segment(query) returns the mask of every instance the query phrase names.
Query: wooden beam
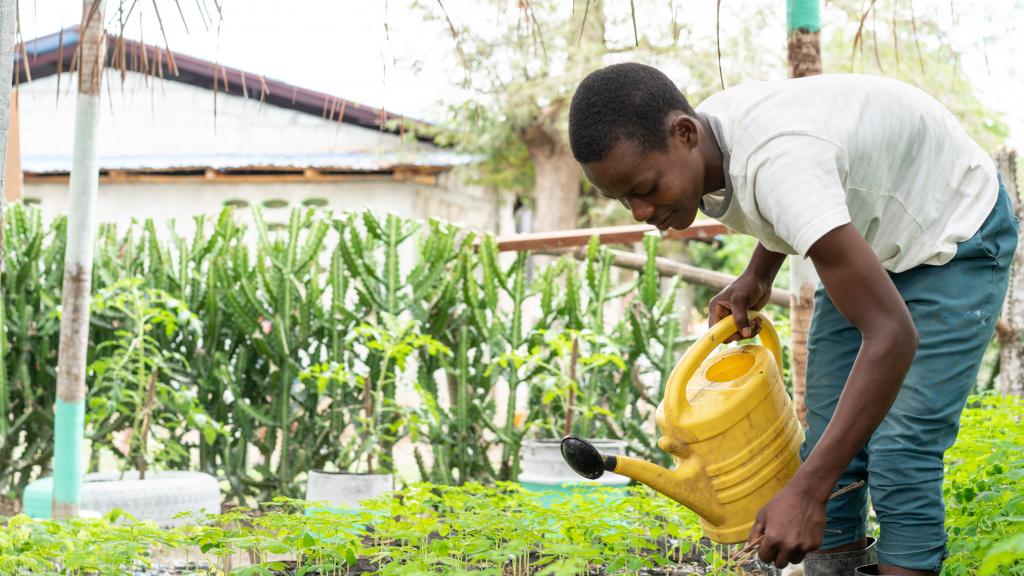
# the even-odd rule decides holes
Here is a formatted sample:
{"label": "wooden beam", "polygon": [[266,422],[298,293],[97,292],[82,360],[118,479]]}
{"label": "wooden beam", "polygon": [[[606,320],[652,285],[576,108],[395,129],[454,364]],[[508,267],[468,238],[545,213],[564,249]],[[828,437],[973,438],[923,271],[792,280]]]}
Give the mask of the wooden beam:
{"label": "wooden beam", "polygon": [[717,221],[709,220],[696,222],[685,230],[671,230],[661,234],[655,226],[645,224],[570,230],[501,236],[496,239],[499,251],[531,251],[554,250],[586,246],[592,236],[597,236],[602,244],[641,242],[646,233],[659,233],[665,238],[676,240],[709,240],[715,236],[728,233],[729,229]]}
{"label": "wooden beam", "polygon": [[[735,276],[673,261],[667,258],[659,257],[655,260],[656,269],[660,275],[669,277],[678,276],[687,282],[721,290],[727,286],[735,280]],[[613,256],[613,265],[632,270],[642,270],[646,264],[646,256],[619,250],[609,250]],[[786,308],[790,306],[790,292],[783,289],[773,289],[769,302]],[[570,252],[578,259],[582,260],[586,258],[586,249],[575,249]],[[564,255],[567,251],[549,250],[538,250],[537,254],[554,255]]]}

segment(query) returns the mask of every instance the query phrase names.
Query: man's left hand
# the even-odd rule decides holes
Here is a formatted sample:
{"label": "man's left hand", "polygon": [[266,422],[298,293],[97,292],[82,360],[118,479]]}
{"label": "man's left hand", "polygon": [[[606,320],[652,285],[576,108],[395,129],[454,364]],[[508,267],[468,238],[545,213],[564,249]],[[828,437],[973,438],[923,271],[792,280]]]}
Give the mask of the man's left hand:
{"label": "man's left hand", "polygon": [[780,492],[765,506],[760,510],[750,533],[748,542],[753,543],[759,536],[758,557],[764,562],[773,564],[778,568],[784,568],[787,564],[801,562],[806,554],[818,549],[823,539],[826,516],[825,511],[825,501],[818,501],[808,493],[791,483]]}

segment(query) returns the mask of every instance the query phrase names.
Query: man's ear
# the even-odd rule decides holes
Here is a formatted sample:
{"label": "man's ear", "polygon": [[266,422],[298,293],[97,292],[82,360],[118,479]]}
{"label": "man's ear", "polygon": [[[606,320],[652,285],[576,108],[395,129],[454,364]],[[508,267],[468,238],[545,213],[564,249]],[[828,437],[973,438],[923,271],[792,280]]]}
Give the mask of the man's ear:
{"label": "man's ear", "polygon": [[684,113],[678,112],[669,118],[669,136],[672,138],[678,138],[681,143],[690,148],[696,148],[699,143],[700,137],[698,125],[696,119]]}

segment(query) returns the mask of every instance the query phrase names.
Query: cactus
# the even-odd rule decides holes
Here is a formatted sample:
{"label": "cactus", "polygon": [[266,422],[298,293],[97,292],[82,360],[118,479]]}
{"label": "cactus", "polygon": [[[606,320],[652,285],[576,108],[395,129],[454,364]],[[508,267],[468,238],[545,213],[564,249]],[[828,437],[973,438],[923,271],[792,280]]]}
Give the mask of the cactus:
{"label": "cactus", "polygon": [[[199,319],[198,329],[151,333],[157,346],[184,359],[179,385],[192,390],[203,412],[226,431],[183,447],[198,452],[201,469],[226,477],[233,497],[240,501],[265,500],[277,494],[300,495],[303,471],[313,468],[390,468],[392,445],[406,433],[433,450],[416,452],[422,475],[435,482],[458,483],[516,478],[520,444],[527,434],[561,434],[570,413],[576,432],[630,439],[639,456],[653,458],[659,453],[649,437],[658,392],[637,384],[652,375],[662,384],[682,346],[674,304],[678,284],[661,282],[654,265],[658,238],[644,239],[647,267],[618,284],[610,252],[593,241],[582,263],[565,257],[527,277],[528,255],[500,256],[493,237],[437,221],[417,223],[391,215],[293,210],[284,229],[273,229],[255,209],[251,226],[240,225],[229,208],[215,217],[198,217],[190,238],[143,221],[123,230],[104,225],[97,234],[93,285],[101,293],[127,278],[141,277],[139,290],[161,290]],[[7,434],[0,436],[0,491],[17,490],[49,466],[53,431],[51,418],[65,233],[63,218],[44,226],[38,211],[14,205],[3,223],[7,261],[2,319],[5,326],[0,394]],[[91,328],[90,363],[110,358],[119,328],[110,314],[95,314]],[[398,406],[394,394],[405,377],[423,400],[411,409]],[[511,397],[501,415],[493,397],[497,386],[507,386]],[[112,450],[108,436],[94,438],[97,450]],[[536,307],[540,317],[527,323],[524,310]],[[528,402],[516,401],[516,390],[529,389]],[[250,446],[260,454],[252,461]]]}

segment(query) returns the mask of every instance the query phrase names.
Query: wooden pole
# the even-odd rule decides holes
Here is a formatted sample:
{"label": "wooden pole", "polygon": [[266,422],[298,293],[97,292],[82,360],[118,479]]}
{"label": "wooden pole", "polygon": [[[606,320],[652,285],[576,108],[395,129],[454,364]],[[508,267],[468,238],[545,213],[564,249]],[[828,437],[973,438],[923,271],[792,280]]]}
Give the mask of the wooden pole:
{"label": "wooden pole", "polygon": [[[810,259],[794,257],[790,259],[791,315],[791,335],[793,396],[799,420],[806,428],[806,386],[807,340],[814,307],[813,294],[819,280]],[[788,58],[793,78],[822,74],[820,40],[820,11],[819,0],[787,0]]]}

